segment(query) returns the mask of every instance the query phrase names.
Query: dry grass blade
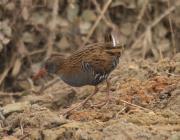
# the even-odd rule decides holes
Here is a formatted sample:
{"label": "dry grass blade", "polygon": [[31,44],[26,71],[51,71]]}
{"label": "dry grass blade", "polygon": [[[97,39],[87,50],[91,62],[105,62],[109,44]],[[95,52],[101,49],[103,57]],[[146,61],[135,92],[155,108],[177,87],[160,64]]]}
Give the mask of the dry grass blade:
{"label": "dry grass blade", "polygon": [[130,103],[124,100],[119,100],[122,102],[129,105],[134,107],[137,108],[141,109],[145,111],[154,113],[154,111],[147,108],[142,107],[135,104]]}
{"label": "dry grass blade", "polygon": [[[109,25],[109,27],[114,29],[115,27],[116,26],[103,15],[103,17],[102,18],[107,25],[108,27]],[[97,1],[95,0],[91,0],[94,5],[95,5],[98,12],[98,13],[102,13],[100,12],[102,11]]]}
{"label": "dry grass blade", "polygon": [[89,32],[88,33],[87,37],[86,37],[83,45],[85,45],[89,40],[89,39],[95,30],[100,21],[103,17],[103,16],[107,10],[112,1],[113,0],[108,0],[104,6],[103,9],[100,14],[96,21]]}
{"label": "dry grass blade", "polygon": [[[171,34],[172,45],[173,49],[173,53],[176,54],[176,48],[175,37],[173,27],[171,18],[171,14],[169,14],[168,21],[169,19],[169,23]],[[167,3],[168,3],[168,7],[170,7],[170,1],[168,0]]]}
{"label": "dry grass blade", "polygon": [[147,33],[146,31],[145,36],[143,42],[143,49],[142,54],[143,52],[143,58],[145,58],[145,55],[149,49],[152,49],[152,34],[151,30],[147,30]]}
{"label": "dry grass blade", "polygon": [[47,48],[48,46],[46,57],[47,58],[50,56],[53,50],[53,44],[55,37],[55,30],[57,23],[57,19],[59,7],[59,0],[54,0],[54,3],[52,13],[52,19],[50,29],[50,33],[48,39]]}
{"label": "dry grass blade", "polygon": [[42,92],[50,87],[56,83],[59,82],[59,78],[56,78],[54,79],[45,85],[41,86],[39,90],[35,91],[33,91],[33,92],[41,94]]}
{"label": "dry grass blade", "polygon": [[17,76],[17,75],[20,71],[22,63],[20,58],[17,58],[15,61],[12,71],[12,75],[11,73],[12,76]]}
{"label": "dry grass blade", "polygon": [[132,32],[132,34],[129,40],[129,44],[133,41],[134,41],[137,30],[140,24],[145,13],[145,11],[149,2],[149,0],[145,0],[145,1],[141,10],[137,18],[137,22],[135,24],[134,28]]}
{"label": "dry grass blade", "polygon": [[14,53],[10,61],[10,64],[6,67],[4,71],[0,76],[0,86],[4,81],[5,79],[8,74],[8,73],[10,70],[14,65],[16,59],[15,58],[16,54]]}
{"label": "dry grass blade", "polygon": [[172,6],[169,8],[157,18],[148,26],[147,27],[144,33],[142,33],[139,37],[139,39],[138,37],[134,43],[133,43],[131,47],[133,48],[134,47],[140,42],[142,42],[143,38],[144,39],[146,32],[150,30],[156,26],[161,20],[171,13],[176,9],[177,5],[173,5],[175,6]]}

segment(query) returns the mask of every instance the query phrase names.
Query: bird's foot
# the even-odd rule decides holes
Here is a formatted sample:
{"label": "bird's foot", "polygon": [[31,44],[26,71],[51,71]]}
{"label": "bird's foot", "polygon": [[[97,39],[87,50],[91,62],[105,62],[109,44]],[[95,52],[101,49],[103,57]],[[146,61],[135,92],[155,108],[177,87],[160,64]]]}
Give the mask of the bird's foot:
{"label": "bird's foot", "polygon": [[86,100],[81,102],[77,104],[76,104],[69,108],[60,113],[60,114],[64,116],[67,115],[73,111],[78,109],[79,108],[80,108],[85,105],[87,101]]}
{"label": "bird's foot", "polygon": [[66,110],[62,113],[62,115],[66,115],[70,113],[70,112],[83,106],[97,93],[98,89],[96,86],[95,89],[93,93],[91,94],[84,100],[78,104],[74,105],[74,106]]}

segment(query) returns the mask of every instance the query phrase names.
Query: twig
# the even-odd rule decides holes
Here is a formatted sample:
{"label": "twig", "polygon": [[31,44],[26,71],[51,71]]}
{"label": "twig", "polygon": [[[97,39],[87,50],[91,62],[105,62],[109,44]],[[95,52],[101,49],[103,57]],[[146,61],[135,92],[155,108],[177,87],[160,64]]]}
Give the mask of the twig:
{"label": "twig", "polygon": [[126,110],[127,108],[127,106],[124,106],[121,110],[116,113],[116,119],[119,115],[120,114]]}
{"label": "twig", "polygon": [[0,108],[0,126],[1,128],[7,126],[6,118],[5,117],[3,113],[3,108]]}
{"label": "twig", "polygon": [[180,77],[180,75],[168,72],[164,72],[167,73],[169,75],[176,77]]}
{"label": "twig", "polygon": [[87,37],[85,39],[83,46],[89,41],[89,39],[95,30],[95,29],[99,23],[103,16],[107,10],[112,1],[113,0],[108,0],[104,7],[103,8],[103,9],[96,21],[88,33]]}
{"label": "twig", "polygon": [[22,121],[21,119],[20,124],[21,135],[24,135],[24,131]]}
{"label": "twig", "polygon": [[47,50],[43,48],[43,49],[32,51],[34,52],[29,52],[29,56],[35,55],[41,53],[45,52]]}
{"label": "twig", "polygon": [[0,108],[0,121],[1,119],[4,123],[5,119],[5,116],[3,114],[3,110],[4,109]]}
{"label": "twig", "polygon": [[19,92],[15,93],[10,93],[0,92],[0,98],[6,96],[12,97],[13,96],[21,97],[22,96],[26,94],[23,92],[21,92],[17,93]]}
{"label": "twig", "polygon": [[129,44],[134,40],[135,36],[136,33],[139,26],[144,15],[146,9],[149,2],[149,0],[145,0],[145,1],[141,10],[137,18],[137,22],[136,22],[131,36],[129,40]]}
{"label": "twig", "polygon": [[119,100],[122,102],[126,104],[130,105],[134,107],[139,108],[146,111],[151,112],[153,112],[153,110],[148,109],[137,105],[135,104],[130,103],[124,100]]}
{"label": "twig", "polygon": [[2,75],[0,75],[0,86],[2,84],[8,73],[11,68],[10,66],[8,67],[3,71]]}
{"label": "twig", "polygon": [[175,10],[177,6],[175,5],[174,5],[169,8],[155,20],[154,21],[149,27],[149,28],[153,28],[155,26],[165,17]]}
{"label": "twig", "polygon": [[3,73],[2,74],[1,76],[0,74],[0,85],[1,85],[8,74],[8,73],[13,66],[15,61],[15,57],[16,53],[15,52],[10,61],[10,62],[9,66],[7,66]]}
{"label": "twig", "polygon": [[149,0],[145,0],[144,4],[137,18],[137,21],[135,25],[133,31],[134,31],[134,35],[135,34],[138,28],[145,13],[146,8],[149,2]]}
{"label": "twig", "polygon": [[50,28],[50,33],[48,39],[47,48],[48,46],[46,57],[47,58],[50,56],[53,50],[53,44],[55,37],[55,30],[57,23],[57,18],[59,6],[58,2],[60,1],[58,0],[54,0],[54,3],[52,13],[52,20]]}
{"label": "twig", "polygon": [[[172,43],[173,51],[174,55],[176,52],[176,45],[174,33],[172,22],[170,13],[168,18],[170,27],[171,37]],[[168,3],[168,7],[170,7],[170,1],[168,0],[167,3]]]}
{"label": "twig", "polygon": [[42,86],[38,91],[34,91],[34,92],[39,93],[41,93],[45,90],[53,85],[59,81],[59,78],[56,78],[54,79],[45,85]]}
{"label": "twig", "polygon": [[157,18],[148,26],[144,32],[144,33],[141,34],[137,40],[133,43],[131,47],[137,46],[135,45],[138,44],[144,37],[147,31],[151,30],[153,28],[164,18],[168,15],[175,10],[177,5],[173,5],[175,6],[172,6],[166,10],[166,11]]}
{"label": "twig", "polygon": [[31,134],[24,134],[23,136],[19,138],[19,140],[23,140]]}
{"label": "twig", "polygon": [[[114,29],[115,27],[115,25],[110,21],[108,21],[108,20],[105,16],[104,14],[102,18],[107,25],[108,27],[109,25],[109,27]],[[98,12],[101,13],[102,10],[101,9],[97,1],[98,0],[91,0],[94,5],[95,5]]]}

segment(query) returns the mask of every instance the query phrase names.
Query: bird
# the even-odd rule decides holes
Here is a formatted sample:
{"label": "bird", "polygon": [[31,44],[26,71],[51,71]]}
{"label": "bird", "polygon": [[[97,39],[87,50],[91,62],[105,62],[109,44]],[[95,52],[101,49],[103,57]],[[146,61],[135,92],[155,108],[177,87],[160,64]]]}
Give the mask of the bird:
{"label": "bird", "polygon": [[79,104],[67,110],[66,113],[70,112],[75,109],[86,104],[88,100],[92,98],[98,91],[98,85],[104,81],[106,81],[107,89],[106,99],[107,103],[109,101],[110,83],[108,79],[108,77],[112,71],[116,68],[119,62],[119,59],[122,54],[123,49],[122,45],[117,43],[117,37],[112,34],[113,33],[109,33],[105,35],[105,41],[103,42],[97,43],[93,43],[83,47],[74,52],[69,56],[67,57],[57,54],[52,55],[44,61],[43,67],[40,71],[39,73],[44,73],[56,75],[67,84],[73,87],[80,87],[88,85],[94,86],[94,91],[85,99]]}

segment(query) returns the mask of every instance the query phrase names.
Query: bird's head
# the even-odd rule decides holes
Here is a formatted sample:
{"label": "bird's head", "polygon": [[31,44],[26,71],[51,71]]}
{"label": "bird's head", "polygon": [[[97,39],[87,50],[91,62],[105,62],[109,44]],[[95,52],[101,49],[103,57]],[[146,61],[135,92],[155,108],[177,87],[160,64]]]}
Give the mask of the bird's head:
{"label": "bird's head", "polygon": [[42,77],[46,75],[58,75],[58,73],[61,69],[64,62],[65,57],[61,55],[55,54],[57,55],[53,55],[48,58],[43,62],[41,67],[37,74],[34,76],[34,79],[40,79],[38,78]]}

